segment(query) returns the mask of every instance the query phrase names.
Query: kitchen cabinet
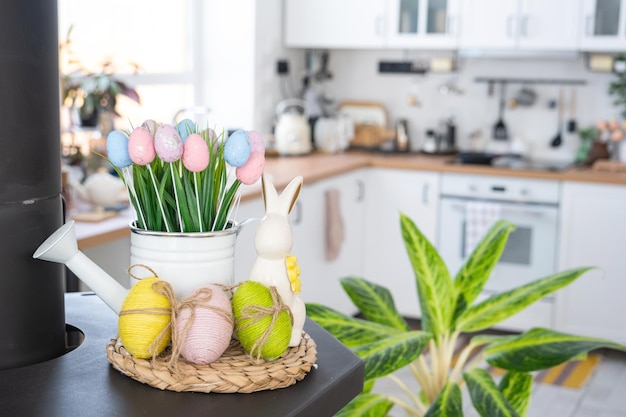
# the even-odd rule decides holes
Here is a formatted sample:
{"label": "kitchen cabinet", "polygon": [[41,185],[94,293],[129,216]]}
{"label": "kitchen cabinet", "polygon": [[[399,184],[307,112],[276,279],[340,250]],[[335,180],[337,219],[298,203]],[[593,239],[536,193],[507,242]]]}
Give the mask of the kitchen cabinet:
{"label": "kitchen cabinet", "polygon": [[556,328],[560,331],[587,336],[608,338],[626,344],[626,303],[624,299],[626,291],[626,223],[623,219],[626,212],[626,187],[622,186],[566,182],[562,186],[562,214],[560,230],[559,270],[585,266],[598,267],[583,275],[575,282],[556,293]]}
{"label": "kitchen cabinet", "polygon": [[626,0],[583,0],[581,11],[581,39],[580,41],[581,49],[585,51],[617,51],[622,52],[626,47]]}
{"label": "kitchen cabinet", "polygon": [[502,0],[498,1],[486,0],[463,1],[461,10],[460,49],[513,50],[554,51],[576,51],[579,33],[579,2],[570,0]]}
{"label": "kitchen cabinet", "polygon": [[254,239],[257,227],[261,218],[265,215],[264,203],[260,196],[253,199],[244,201],[240,204],[235,217],[238,223],[246,222],[239,231],[235,248],[235,282],[243,281],[247,279],[250,273],[256,257],[256,250],[254,244]]}
{"label": "kitchen cabinet", "polygon": [[382,48],[385,42],[385,19],[387,0],[318,0],[314,1],[292,0],[286,0],[284,4],[284,42],[286,47],[305,48]]}
{"label": "kitchen cabinet", "polygon": [[[323,304],[349,315],[356,313],[356,308],[342,289],[339,279],[346,276],[362,274],[362,257],[365,196],[364,171],[358,170],[304,186],[290,217],[294,238],[292,253],[297,257],[301,272],[302,290],[300,296],[304,302],[313,302]],[[331,228],[336,232],[338,228],[343,230],[343,240],[338,240],[338,252],[335,258],[327,257],[328,235]],[[329,213],[335,213],[340,221],[333,221]]]}
{"label": "kitchen cabinet", "polygon": [[439,173],[380,168],[371,168],[368,173],[367,179],[364,265],[365,269],[364,278],[388,288],[393,295],[397,309],[404,317],[419,318],[421,314],[418,302],[414,273],[406,251],[400,228],[400,212],[404,213],[413,220],[425,236],[436,246],[436,242],[439,184]]}
{"label": "kitchen cabinet", "polygon": [[389,28],[387,39],[387,47],[393,47],[431,49],[455,49],[458,43],[459,0],[389,0],[389,7],[387,17],[387,24]]}

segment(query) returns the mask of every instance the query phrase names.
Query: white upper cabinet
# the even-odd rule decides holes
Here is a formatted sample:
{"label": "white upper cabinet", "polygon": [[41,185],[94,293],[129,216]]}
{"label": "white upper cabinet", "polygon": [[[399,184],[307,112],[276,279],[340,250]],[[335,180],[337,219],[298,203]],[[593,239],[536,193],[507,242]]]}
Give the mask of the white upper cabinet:
{"label": "white upper cabinet", "polygon": [[583,0],[581,20],[581,35],[580,46],[583,51],[623,51],[626,47],[626,0]]}
{"label": "white upper cabinet", "polygon": [[470,49],[556,51],[573,51],[578,48],[579,28],[579,0],[473,0],[462,2],[459,44],[460,48]]}
{"label": "white upper cabinet", "polygon": [[387,0],[285,0],[284,8],[285,45],[289,47],[308,48],[382,48],[385,43],[385,21]]}
{"label": "white upper cabinet", "polygon": [[387,47],[395,47],[429,49],[453,49],[458,46],[459,0],[389,0],[389,7],[387,17],[387,24],[389,29],[387,39]]}

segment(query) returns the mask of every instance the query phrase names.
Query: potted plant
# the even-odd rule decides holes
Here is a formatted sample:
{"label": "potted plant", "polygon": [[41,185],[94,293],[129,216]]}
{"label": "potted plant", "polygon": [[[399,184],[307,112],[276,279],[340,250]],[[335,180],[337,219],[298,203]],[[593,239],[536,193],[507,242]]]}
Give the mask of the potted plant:
{"label": "potted plant", "polygon": [[229,219],[238,203],[241,184],[253,184],[261,177],[264,167],[264,146],[262,137],[254,131],[237,130],[226,138],[224,133],[218,135],[211,129],[201,129],[190,120],[186,119],[174,126],[149,120],[129,133],[118,130],[109,133],[106,142],[107,158],[125,184],[131,204],[136,214],[136,220],[131,223],[131,265],[147,265],[161,277],[173,284],[183,294],[186,288],[192,291],[208,283],[233,284],[234,249],[240,225]]}
{"label": "potted plant", "polygon": [[[66,62],[65,68],[66,72],[61,74],[61,87],[62,103],[78,112],[81,127],[98,127],[101,117],[120,116],[116,110],[117,99],[120,94],[140,104],[140,98],[136,90],[121,80],[115,73],[113,61],[109,59],[104,60],[99,70],[93,71],[85,68],[72,49],[71,34],[74,26],[70,26],[65,39],[59,46],[61,56]],[[131,62],[134,72],[138,72],[138,65]],[[112,126],[106,126],[106,132],[112,130]]]}
{"label": "potted plant", "polygon": [[[409,416],[463,416],[461,387],[467,387],[473,406],[481,416],[525,416],[530,399],[533,371],[549,368],[584,355],[591,350],[603,347],[626,351],[626,347],[608,340],[570,335],[544,328],[534,328],[519,335],[489,335],[473,333],[490,328],[557,290],[573,282],[591,268],[581,268],[564,271],[491,296],[482,302],[476,300],[502,253],[514,225],[504,220],[495,223],[480,242],[453,279],[437,251],[409,218],[402,214],[400,218],[402,234],[415,275],[422,318],[422,330],[412,330],[395,308],[392,296],[386,288],[356,277],[348,277],[341,280],[342,286],[365,319],[346,316],[320,304],[307,304],[307,315],[349,347],[365,361],[365,390],[339,412],[338,416],[385,416],[394,405],[402,407]],[[410,393],[411,404],[396,398],[371,392],[375,380],[406,366],[410,368],[421,387],[421,392]],[[480,349],[485,362],[507,371],[498,385],[487,371],[468,363],[471,353]],[[454,361],[453,354],[459,336],[464,333],[475,334]]]}

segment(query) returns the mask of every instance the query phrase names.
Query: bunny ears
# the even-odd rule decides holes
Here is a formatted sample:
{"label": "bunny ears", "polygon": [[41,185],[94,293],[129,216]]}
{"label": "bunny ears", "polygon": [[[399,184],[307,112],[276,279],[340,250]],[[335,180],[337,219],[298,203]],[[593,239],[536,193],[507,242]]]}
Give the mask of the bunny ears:
{"label": "bunny ears", "polygon": [[293,208],[297,200],[303,184],[303,176],[294,177],[279,196],[274,186],[267,176],[263,173],[262,180],[262,188],[266,214],[275,213],[287,216]]}

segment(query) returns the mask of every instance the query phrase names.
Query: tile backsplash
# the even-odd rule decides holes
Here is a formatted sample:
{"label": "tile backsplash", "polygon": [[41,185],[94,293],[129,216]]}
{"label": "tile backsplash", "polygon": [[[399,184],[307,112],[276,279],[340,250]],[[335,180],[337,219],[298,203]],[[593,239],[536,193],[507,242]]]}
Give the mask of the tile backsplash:
{"label": "tile backsplash", "polygon": [[[441,119],[454,116],[457,126],[457,143],[459,148],[467,150],[470,146],[469,135],[481,129],[484,137],[490,139],[492,129],[498,118],[500,86],[496,83],[490,96],[488,83],[475,81],[479,77],[495,77],[533,79],[571,79],[584,80],[586,84],[581,86],[563,85],[563,145],[558,148],[550,148],[550,143],[557,133],[557,109],[554,105],[559,95],[559,85],[538,84],[528,85],[537,92],[535,103],[531,106],[519,106],[514,109],[505,108],[504,120],[512,137],[517,138],[516,143],[532,157],[556,159],[571,159],[578,144],[577,134],[567,133],[566,127],[568,119],[575,118],[579,128],[586,127],[601,119],[620,119],[620,110],[612,105],[612,98],[608,94],[608,84],[616,78],[613,74],[591,72],[586,67],[583,56],[568,58],[459,58],[457,73],[428,73],[424,75],[394,74],[378,74],[378,62],[382,60],[402,60],[402,52],[386,50],[375,51],[333,50],[330,55],[330,68],[334,77],[323,87],[327,95],[339,102],[345,100],[379,101],[383,103],[388,111],[390,128],[399,117],[408,119],[412,149],[417,150],[423,146],[426,129],[436,129]],[[464,92],[460,95],[440,93],[440,87],[451,80]],[[524,86],[520,84],[508,84],[506,88],[507,102]],[[576,104],[575,114],[571,115],[570,107],[573,88],[575,88]],[[418,107],[410,104],[412,96],[422,104]],[[487,147],[493,142],[488,139]]]}

